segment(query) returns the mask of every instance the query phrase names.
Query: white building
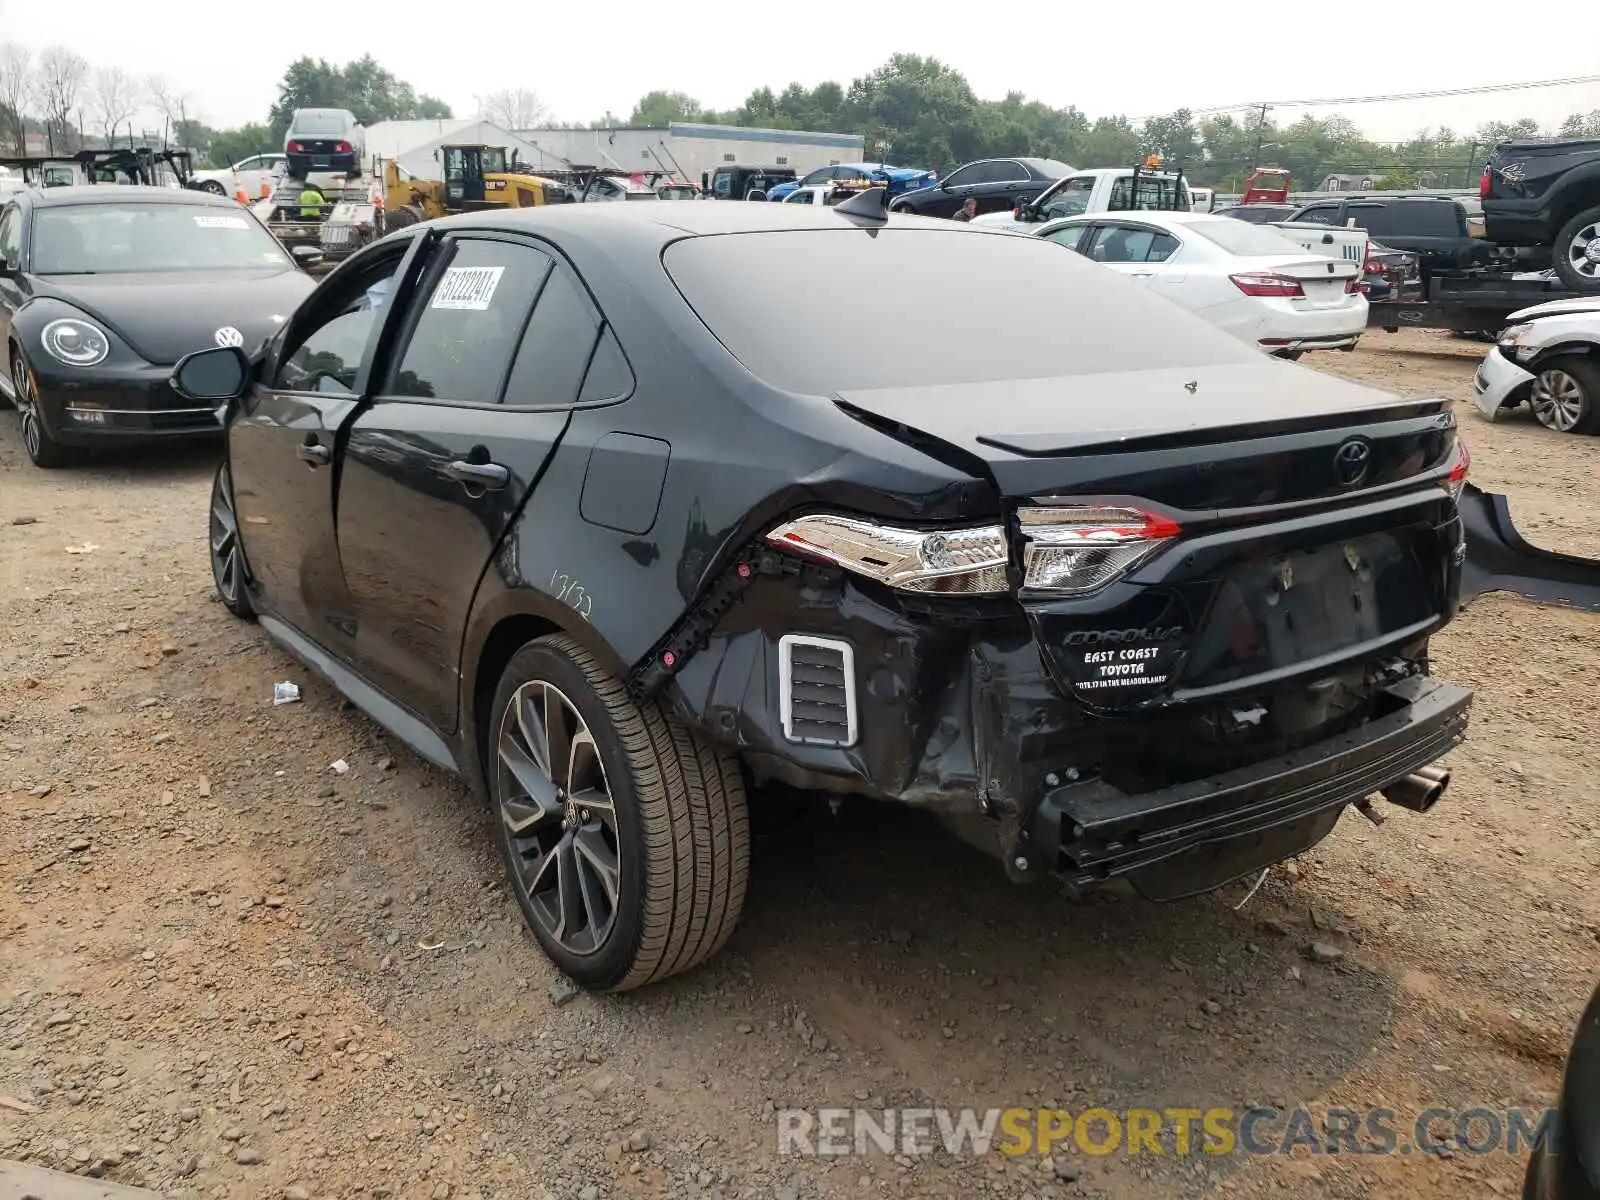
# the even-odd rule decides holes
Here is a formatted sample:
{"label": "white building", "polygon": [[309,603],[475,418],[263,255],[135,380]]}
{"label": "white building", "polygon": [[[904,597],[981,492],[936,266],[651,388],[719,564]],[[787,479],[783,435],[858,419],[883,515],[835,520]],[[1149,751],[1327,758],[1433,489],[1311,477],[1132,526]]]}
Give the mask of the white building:
{"label": "white building", "polygon": [[516,131],[519,143],[533,147],[533,153],[521,150],[522,158],[537,167],[560,168],[568,164],[617,168],[630,173],[660,171],[680,173],[698,184],[703,174],[725,164],[791,167],[800,175],[822,166],[863,161],[865,140],[859,135],[755,128],[675,122],[663,127],[573,128],[543,128]]}
{"label": "white building", "polygon": [[403,171],[421,179],[442,179],[442,164],[436,156],[440,147],[449,144],[504,146],[509,160],[514,150],[525,163],[535,161],[536,148],[513,133],[485,121],[473,119],[383,121],[367,128],[365,136],[369,170],[374,170],[372,159],[395,160]]}

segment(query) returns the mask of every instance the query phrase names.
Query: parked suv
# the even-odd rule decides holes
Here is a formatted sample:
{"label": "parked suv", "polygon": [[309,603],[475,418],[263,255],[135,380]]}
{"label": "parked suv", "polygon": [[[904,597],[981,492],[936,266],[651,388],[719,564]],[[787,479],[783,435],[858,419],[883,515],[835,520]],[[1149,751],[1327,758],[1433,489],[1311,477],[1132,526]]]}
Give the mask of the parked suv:
{"label": "parked suv", "polygon": [[1481,176],[1480,189],[1487,237],[1505,245],[1550,248],[1551,264],[1565,285],[1576,291],[1600,292],[1600,140],[1520,140],[1497,144]]}
{"label": "parked suv", "polygon": [[[1467,459],[1447,400],[1401,397],[1269,359],[1153,293],[1045,240],[888,219],[877,187],[841,204],[626,204],[471,213],[398,231],[342,264],[253,357],[231,347],[190,355],[173,375],[180,394],[228,406],[226,453],[213,487],[208,541],[217,592],[419,754],[470,779],[489,800],[512,892],[545,952],[585,987],[629,989],[692,967],[718,951],[739,918],[750,860],[747,810],[779,790],[915,806],[994,854],[1014,881],[1058,879],[1079,892],[1122,880],[1158,900],[1204,892],[1311,847],[1371,794],[1427,812],[1449,780],[1431,764],[1464,736],[1471,692],[1432,676],[1429,642],[1459,607]],[[963,300],[905,311],[856,279],[885,279],[910,296],[941,296],[959,279]]]}
{"label": "parked suv", "polygon": [[969,198],[977,200],[977,215],[1011,211],[1037,197],[1058,180],[1073,173],[1073,167],[1055,160],[1029,157],[977,161],[963,165],[937,184],[909,192],[895,199],[892,211],[932,217],[953,217]]}
{"label": "parked suv", "polygon": [[354,173],[361,171],[365,156],[365,130],[350,111],[341,109],[308,108],[295,110],[285,137],[285,152],[291,177],[302,180],[312,171]]}

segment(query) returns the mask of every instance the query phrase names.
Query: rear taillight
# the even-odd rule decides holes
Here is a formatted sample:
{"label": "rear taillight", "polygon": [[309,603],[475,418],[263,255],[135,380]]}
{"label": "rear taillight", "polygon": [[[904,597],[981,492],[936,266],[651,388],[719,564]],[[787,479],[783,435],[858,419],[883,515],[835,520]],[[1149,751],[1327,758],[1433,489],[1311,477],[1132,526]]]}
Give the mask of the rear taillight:
{"label": "rear taillight", "polygon": [[350,142],[341,140],[336,144],[336,152],[341,153],[349,153],[353,150]]}
{"label": "rear taillight", "polygon": [[1344,291],[1348,294],[1359,294],[1364,293],[1367,289],[1366,285],[1359,277],[1352,277],[1346,280]]}
{"label": "rear taillight", "polygon": [[1454,501],[1459,501],[1468,480],[1471,461],[1470,453],[1465,442],[1458,437],[1456,443],[1455,458],[1446,481],[1446,489]]}
{"label": "rear taillight", "polygon": [[287,153],[300,153],[303,149],[302,145],[297,141],[291,141],[287,143],[286,150]]}
{"label": "rear taillight", "polygon": [[1266,272],[1248,272],[1229,276],[1231,280],[1246,296],[1261,297],[1302,297],[1304,293],[1300,282],[1291,278]]}
{"label": "rear taillight", "polygon": [[834,515],[819,514],[797,518],[774,529],[766,536],[769,543],[896,588],[919,592],[974,594],[1004,593],[1009,589],[1007,540],[1001,526],[989,526],[956,530],[914,530]]}
{"label": "rear taillight", "polygon": [[1491,188],[1491,170],[1487,165],[1481,174],[1479,191],[1480,199],[1489,199]]}
{"label": "rear taillight", "polygon": [[1180,535],[1180,526],[1169,518],[1138,509],[1092,506],[1037,507],[1020,508],[1018,518],[1024,539],[1024,587],[1074,596],[1092,592],[1121,577]]}

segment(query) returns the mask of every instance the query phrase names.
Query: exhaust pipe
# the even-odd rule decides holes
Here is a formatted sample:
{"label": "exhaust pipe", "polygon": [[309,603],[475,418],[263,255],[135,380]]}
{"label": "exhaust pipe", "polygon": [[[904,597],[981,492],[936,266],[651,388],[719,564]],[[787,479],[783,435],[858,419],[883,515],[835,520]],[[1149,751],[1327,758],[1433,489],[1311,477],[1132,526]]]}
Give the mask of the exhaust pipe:
{"label": "exhaust pipe", "polygon": [[1450,771],[1429,765],[1383,788],[1380,793],[1389,803],[1419,813],[1428,813],[1443,795],[1450,781]]}

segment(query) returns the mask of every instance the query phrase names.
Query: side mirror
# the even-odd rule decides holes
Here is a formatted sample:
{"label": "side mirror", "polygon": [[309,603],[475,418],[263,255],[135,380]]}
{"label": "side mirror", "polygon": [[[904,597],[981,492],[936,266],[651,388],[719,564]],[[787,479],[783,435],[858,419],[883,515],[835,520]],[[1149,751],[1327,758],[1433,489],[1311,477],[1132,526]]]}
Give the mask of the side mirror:
{"label": "side mirror", "polygon": [[292,256],[300,267],[307,268],[318,265],[324,260],[324,253],[320,248],[309,245],[301,244],[293,247],[291,251]]}
{"label": "side mirror", "polygon": [[207,348],[190,354],[178,361],[171,378],[172,387],[182,397],[192,400],[223,402],[242,396],[249,378],[249,362],[243,350],[237,347]]}

